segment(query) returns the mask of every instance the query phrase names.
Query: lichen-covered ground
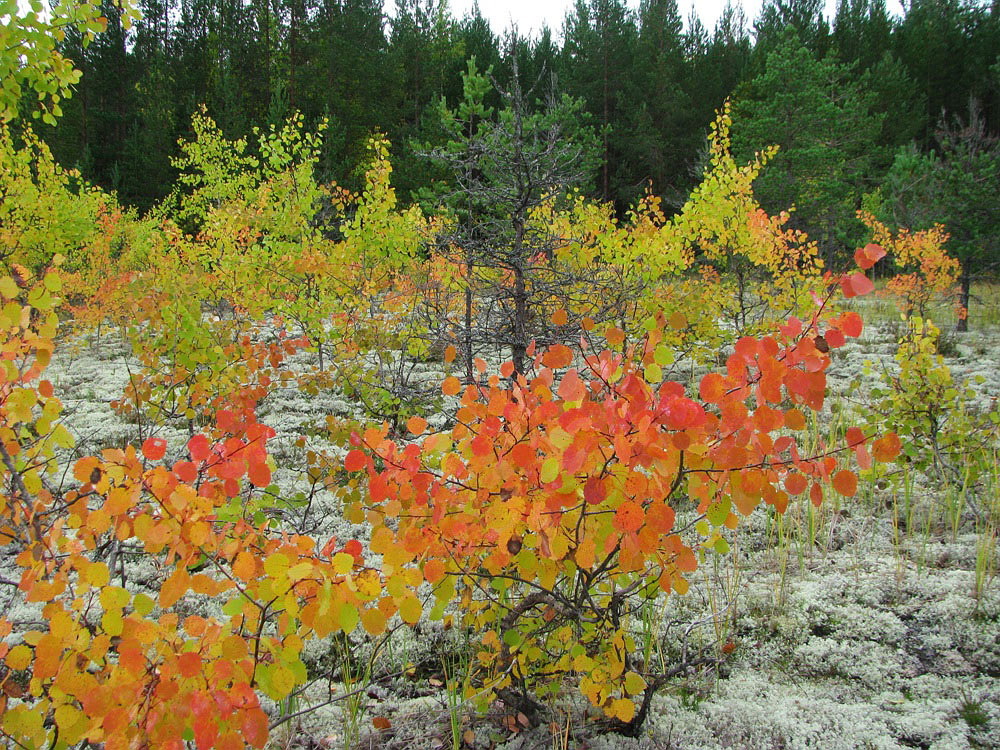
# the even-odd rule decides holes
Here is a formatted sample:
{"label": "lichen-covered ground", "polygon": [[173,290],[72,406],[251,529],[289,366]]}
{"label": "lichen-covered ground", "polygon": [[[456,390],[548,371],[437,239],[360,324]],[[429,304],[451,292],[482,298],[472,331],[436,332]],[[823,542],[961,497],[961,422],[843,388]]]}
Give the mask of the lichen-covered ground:
{"label": "lichen-covered ground", "polygon": [[[725,645],[730,654],[718,668],[678,678],[656,697],[642,736],[633,740],[603,733],[601,721],[571,696],[552,708],[551,722],[535,728],[503,726],[500,714],[474,717],[443,690],[448,675],[468,664],[462,635],[429,622],[416,632],[401,628],[375,659],[376,682],[343,684],[345,658],[362,665],[371,652],[365,644],[330,641],[312,644],[306,653],[316,680],[292,709],[303,713],[274,729],[273,747],[521,748],[1000,748],[1000,581],[985,582],[976,594],[977,551],[985,540],[973,506],[960,509],[958,529],[945,523],[933,486],[917,482],[905,499],[899,483],[864,490],[858,497],[814,512],[794,506],[780,525],[762,512],[737,532],[731,555],[704,564],[686,597],[673,597],[649,613],[647,627],[658,645],[656,657],[668,664],[686,646],[688,654]],[[110,408],[137,365],[113,336],[63,343],[49,374],[66,406],[66,420],[84,453],[138,438],[140,425],[123,421]],[[295,440],[308,431],[308,449],[340,450],[315,436],[327,414],[350,415],[353,405],[336,396],[309,397],[289,389],[266,399],[260,420],[279,430],[272,447],[279,465],[291,466],[275,475],[289,496],[302,495],[280,511],[287,524],[325,538],[365,537],[366,530],[343,522],[337,501],[325,492],[313,492],[300,473],[305,450]],[[831,368],[832,402],[848,410],[857,394],[850,386],[868,361],[890,368],[895,345],[890,331],[874,328],[837,355]],[[1000,356],[992,329],[955,338],[949,363],[957,377],[983,376],[981,407],[1000,392]],[[177,449],[187,440],[184,430],[160,427],[155,432]],[[155,583],[156,573],[137,564],[129,574],[138,585]],[[901,511],[904,499],[922,508],[915,516]],[[372,718],[385,717],[392,726],[376,732]],[[351,699],[329,699],[353,691]],[[989,550],[995,571],[997,549]]]}

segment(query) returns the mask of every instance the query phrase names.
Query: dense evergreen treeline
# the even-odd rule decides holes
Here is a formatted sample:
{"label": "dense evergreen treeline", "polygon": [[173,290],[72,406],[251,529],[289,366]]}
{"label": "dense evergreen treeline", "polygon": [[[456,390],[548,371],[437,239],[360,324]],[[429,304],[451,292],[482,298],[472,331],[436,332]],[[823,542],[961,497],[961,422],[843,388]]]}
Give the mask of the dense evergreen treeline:
{"label": "dense evergreen treeline", "polygon": [[65,49],[84,73],[58,127],[44,133],[58,159],[138,208],[149,208],[172,188],[178,138],[190,137],[191,116],[202,104],[230,138],[279,122],[299,110],[308,123],[329,119],[320,176],[350,185],[370,132],[385,132],[393,144],[396,183],[407,196],[435,180],[434,164],[418,155],[436,138],[441,97],[452,104],[462,97],[462,75],[471,56],[504,87],[515,69],[539,101],[554,90],[580,98],[598,135],[593,193],[624,208],[649,186],[675,206],[697,179],[707,125],[726,97],[734,98],[734,149],[742,158],[774,142],[783,148],[757,185],[763,206],[772,212],[795,203],[794,218],[826,247],[848,242],[862,197],[883,183],[897,154],[914,144],[918,155],[940,150],[940,128],[970,117],[970,101],[976,101],[986,134],[1000,126],[1000,5],[948,0],[911,0],[902,18],[888,15],[884,0],[841,0],[832,22],[823,17],[821,0],[770,0],[751,24],[738,5],[728,6],[712,32],[694,15],[683,25],[676,0],[643,0],[636,11],[620,0],[577,0],[558,35],[547,29],[530,39],[513,28],[498,38],[478,10],[458,20],[443,0],[396,0],[395,12],[387,17],[380,0],[139,0],[144,18],[126,33],[111,3],[105,8],[109,30],[86,48],[69,36]]}

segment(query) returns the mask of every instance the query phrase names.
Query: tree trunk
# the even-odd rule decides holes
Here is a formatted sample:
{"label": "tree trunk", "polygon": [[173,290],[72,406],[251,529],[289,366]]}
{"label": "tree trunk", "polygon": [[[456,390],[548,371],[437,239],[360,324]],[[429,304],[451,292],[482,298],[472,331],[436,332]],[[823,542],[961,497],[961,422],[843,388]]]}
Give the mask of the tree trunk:
{"label": "tree trunk", "polygon": [[472,307],[473,304],[471,282],[466,286],[465,293],[465,329],[464,333],[465,343],[465,359],[466,375],[469,382],[472,382],[473,376]]}
{"label": "tree trunk", "polygon": [[959,332],[968,332],[968,314],[971,292],[971,273],[968,260],[963,265],[960,280],[959,304],[966,313],[964,317],[960,317],[955,328]]}
{"label": "tree trunk", "polygon": [[526,357],[528,321],[528,296],[524,269],[518,264],[514,269],[514,312],[512,346],[512,360],[516,374],[523,374]]}

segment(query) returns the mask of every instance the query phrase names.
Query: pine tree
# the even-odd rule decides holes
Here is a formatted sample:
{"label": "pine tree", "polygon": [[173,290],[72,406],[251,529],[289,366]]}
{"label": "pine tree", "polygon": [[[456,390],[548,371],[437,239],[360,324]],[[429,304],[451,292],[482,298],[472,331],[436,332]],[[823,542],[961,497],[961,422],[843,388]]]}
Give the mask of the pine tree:
{"label": "pine tree", "polygon": [[763,71],[738,89],[734,107],[733,143],[738,160],[774,143],[781,149],[754,186],[763,208],[772,214],[795,205],[792,223],[818,241],[827,261],[831,261],[836,251],[854,242],[857,228],[853,218],[871,178],[872,158],[882,119],[871,113],[868,98],[855,81],[851,71],[828,56],[817,60],[802,42],[797,31],[789,26],[767,60]]}

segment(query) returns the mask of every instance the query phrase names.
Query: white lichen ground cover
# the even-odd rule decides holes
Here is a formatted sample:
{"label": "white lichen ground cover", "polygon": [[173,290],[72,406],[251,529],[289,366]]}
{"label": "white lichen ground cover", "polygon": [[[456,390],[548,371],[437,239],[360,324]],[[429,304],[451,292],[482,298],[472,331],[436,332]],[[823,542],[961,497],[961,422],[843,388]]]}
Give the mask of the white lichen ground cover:
{"label": "white lichen ground cover", "polygon": [[[273,730],[273,747],[452,748],[453,727],[466,743],[455,747],[551,748],[1000,748],[1000,580],[975,596],[977,534],[969,517],[956,535],[938,523],[917,530],[901,528],[898,513],[900,488],[891,484],[883,489],[867,488],[854,499],[826,505],[810,518],[805,507],[790,508],[781,544],[774,519],[759,511],[735,536],[731,555],[704,563],[686,597],[672,597],[650,613],[649,622],[667,665],[685,642],[690,649],[727,647],[731,652],[720,668],[679,678],[656,697],[642,736],[634,740],[601,733],[601,721],[571,696],[553,708],[552,724],[512,733],[501,727],[499,715],[474,718],[448,699],[445,672],[468,666],[462,635],[429,622],[416,632],[401,628],[376,660],[376,674],[396,674],[357,693],[353,702],[339,700],[306,712],[353,687],[343,685],[343,654],[362,664],[368,652],[358,638],[352,645],[330,640],[310,645],[306,660],[317,679],[290,710],[305,712]],[[321,437],[327,414],[350,415],[353,405],[337,394],[314,397],[283,389],[266,399],[260,418],[279,432],[272,446],[280,471],[274,476],[287,497],[300,492],[307,501],[280,510],[287,524],[315,534],[321,545],[328,537],[366,539],[367,529],[344,522],[337,499],[303,480],[303,448],[295,440],[308,432],[307,449],[341,452]],[[67,426],[78,436],[81,455],[149,435],[140,425],[124,421],[109,408],[138,366],[114,336],[63,343],[48,374],[65,403]],[[838,352],[831,369],[832,402],[850,410],[851,382],[860,376],[866,359],[889,368],[895,348],[890,332],[869,328],[861,340]],[[1000,355],[991,329],[958,338],[957,355],[947,361],[958,379],[982,375],[982,405],[1000,393]],[[155,585],[157,572],[139,564],[126,573],[136,586]],[[188,435],[180,426],[155,429],[178,452]],[[376,716],[389,718],[393,727],[377,733],[370,722]],[[935,488],[922,487],[922,502],[933,508]]]}

